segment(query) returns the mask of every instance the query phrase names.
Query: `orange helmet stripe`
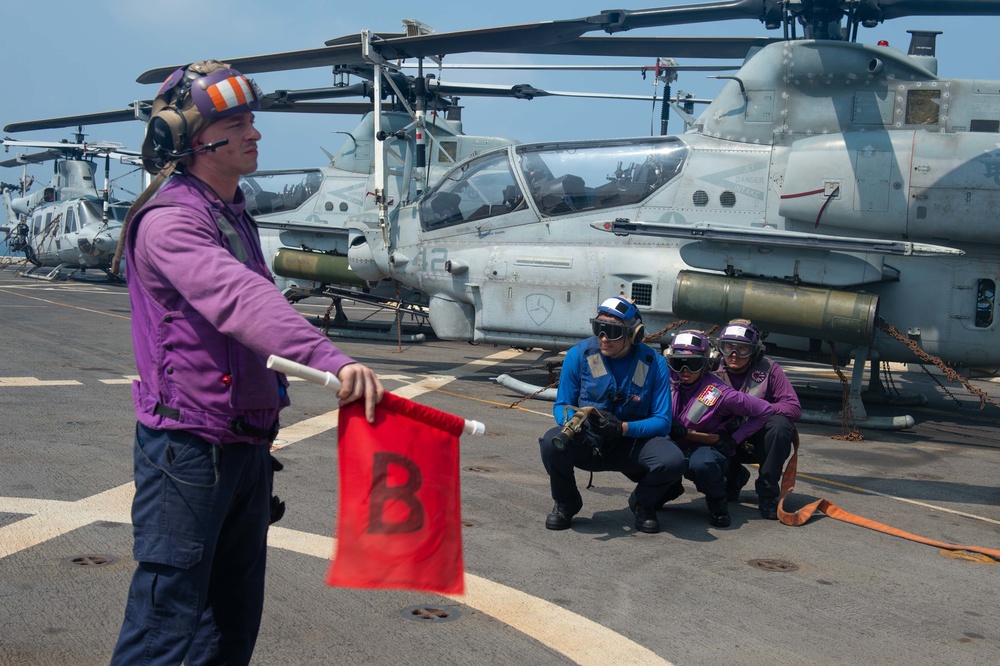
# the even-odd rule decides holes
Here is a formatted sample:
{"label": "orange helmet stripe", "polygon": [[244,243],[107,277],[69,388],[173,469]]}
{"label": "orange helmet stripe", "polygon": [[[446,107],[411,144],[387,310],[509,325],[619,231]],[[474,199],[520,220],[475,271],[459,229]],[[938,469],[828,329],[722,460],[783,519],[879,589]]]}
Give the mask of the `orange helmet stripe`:
{"label": "orange helmet stripe", "polygon": [[247,104],[257,98],[243,76],[238,77],[230,77],[211,86],[206,90],[217,112],[222,112],[235,107]]}

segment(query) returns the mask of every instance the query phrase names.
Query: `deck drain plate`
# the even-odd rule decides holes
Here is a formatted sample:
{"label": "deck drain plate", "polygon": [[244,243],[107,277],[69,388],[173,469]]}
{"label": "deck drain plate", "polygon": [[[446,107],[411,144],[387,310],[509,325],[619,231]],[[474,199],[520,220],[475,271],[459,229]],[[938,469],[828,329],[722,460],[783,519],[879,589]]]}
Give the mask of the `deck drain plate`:
{"label": "deck drain plate", "polygon": [[748,561],[751,566],[768,571],[778,571],[782,572],[797,571],[799,567],[795,564],[787,561],[770,559],[757,559]]}
{"label": "deck drain plate", "polygon": [[75,557],[66,558],[61,561],[62,564],[68,566],[77,566],[91,568],[96,568],[109,566],[118,562],[118,559],[110,555],[83,555]]}
{"label": "deck drain plate", "polygon": [[460,616],[460,612],[454,608],[445,608],[437,606],[418,605],[405,608],[400,612],[404,618],[412,620],[432,623],[436,623],[452,621],[456,619]]}

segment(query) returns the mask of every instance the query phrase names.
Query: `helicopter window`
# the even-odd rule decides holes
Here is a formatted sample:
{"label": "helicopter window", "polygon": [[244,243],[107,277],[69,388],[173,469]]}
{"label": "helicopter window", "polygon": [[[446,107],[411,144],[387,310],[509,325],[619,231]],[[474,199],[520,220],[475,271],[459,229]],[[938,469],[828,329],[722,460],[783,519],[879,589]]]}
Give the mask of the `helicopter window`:
{"label": "helicopter window", "polygon": [[994,280],[988,279],[980,279],[978,285],[976,311],[976,327],[983,328],[987,328],[993,323],[995,306],[995,295],[996,289]]}
{"label": "helicopter window", "polygon": [[420,216],[422,227],[426,230],[440,228],[463,222],[487,218],[508,213],[525,207],[524,197],[514,178],[509,166],[506,151],[487,155],[467,163],[446,175],[438,186],[420,202]]}
{"label": "helicopter window", "polygon": [[77,231],[77,220],[75,207],[71,207],[66,210],[64,229],[64,233],[71,233]]}
{"label": "helicopter window", "polygon": [[307,170],[298,169],[287,171],[279,171],[255,172],[240,179],[240,187],[247,201],[247,211],[252,215],[261,215],[293,210],[299,207],[308,199],[318,192],[323,180],[323,173],[318,169]]}
{"label": "helicopter window", "polygon": [[130,204],[125,202],[114,202],[109,204],[108,211],[108,218],[109,226],[120,226],[124,221],[128,211]]}
{"label": "helicopter window", "polygon": [[543,215],[554,216],[589,210],[634,204],[645,199],[680,173],[688,148],[680,141],[673,139],[668,141],[607,143],[580,147],[567,144],[544,146],[528,146],[518,149],[520,167],[528,184],[531,195]]}
{"label": "helicopter window", "polygon": [[[103,201],[98,199],[87,199],[82,201],[79,211],[79,226],[82,227],[88,224],[99,224],[104,218],[103,210],[104,206]],[[108,207],[108,227],[122,226],[121,225],[128,207],[125,203],[110,203]]]}
{"label": "helicopter window", "polygon": [[941,90],[908,90],[906,100],[905,123],[909,125],[936,125],[939,121],[939,114],[941,103]]}
{"label": "helicopter window", "polygon": [[458,145],[457,141],[451,140],[442,140],[437,142],[439,147],[437,162],[444,164],[454,164],[457,160],[457,155]]}

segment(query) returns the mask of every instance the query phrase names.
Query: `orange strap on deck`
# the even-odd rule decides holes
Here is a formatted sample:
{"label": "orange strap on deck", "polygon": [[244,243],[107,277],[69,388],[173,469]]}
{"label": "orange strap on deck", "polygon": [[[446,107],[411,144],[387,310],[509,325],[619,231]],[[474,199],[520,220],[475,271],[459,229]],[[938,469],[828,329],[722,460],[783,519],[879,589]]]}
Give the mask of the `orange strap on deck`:
{"label": "orange strap on deck", "polygon": [[826,499],[819,499],[794,512],[784,511],[784,501],[794,488],[797,469],[797,457],[799,446],[799,439],[797,431],[793,438],[793,452],[782,477],[779,503],[777,513],[781,523],[791,526],[799,526],[804,524],[818,511],[831,518],[877,531],[894,536],[952,551],[966,551],[982,554],[1000,562],[1000,550],[980,547],[949,544],[910,533],[861,517],[843,510]]}

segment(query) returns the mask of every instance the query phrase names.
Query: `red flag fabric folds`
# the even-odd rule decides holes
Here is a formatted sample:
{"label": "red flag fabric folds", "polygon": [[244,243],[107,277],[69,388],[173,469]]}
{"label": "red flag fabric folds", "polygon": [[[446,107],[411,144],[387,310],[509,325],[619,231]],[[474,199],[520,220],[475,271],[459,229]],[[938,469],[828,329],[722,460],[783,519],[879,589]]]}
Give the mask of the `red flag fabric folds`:
{"label": "red flag fabric folds", "polygon": [[376,409],[374,425],[366,422],[363,401],[355,401],[339,410],[339,507],[335,556],[327,575],[327,585],[366,588],[412,589],[451,594],[464,593],[464,567],[461,539],[459,466],[459,439],[465,419],[386,393]]}

